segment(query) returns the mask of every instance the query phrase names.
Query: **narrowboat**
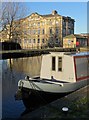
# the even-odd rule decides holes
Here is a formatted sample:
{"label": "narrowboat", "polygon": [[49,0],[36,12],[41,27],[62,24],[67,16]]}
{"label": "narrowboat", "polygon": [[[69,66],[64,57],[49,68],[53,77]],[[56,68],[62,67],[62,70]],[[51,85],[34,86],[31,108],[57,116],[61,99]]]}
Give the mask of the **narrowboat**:
{"label": "narrowboat", "polygon": [[25,79],[19,80],[18,85],[18,89],[15,95],[16,100],[23,100],[23,102],[26,107],[26,108],[30,108],[32,109],[34,105],[36,107],[42,104],[45,104],[52,101],[57,99],[64,95],[68,94],[83,87],[87,85],[89,80],[89,52],[50,52],[50,54],[48,54],[42,55],[42,60],[41,67],[40,76],[38,76],[31,78],[28,76],[25,77]]}

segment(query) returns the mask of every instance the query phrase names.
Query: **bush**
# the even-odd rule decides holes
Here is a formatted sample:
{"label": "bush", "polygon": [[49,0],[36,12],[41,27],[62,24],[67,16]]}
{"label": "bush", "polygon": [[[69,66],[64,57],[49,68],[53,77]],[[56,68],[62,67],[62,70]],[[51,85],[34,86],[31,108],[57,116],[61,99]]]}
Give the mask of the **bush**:
{"label": "bush", "polygon": [[21,47],[19,43],[11,42],[3,42],[1,43],[0,43],[2,46],[2,50],[14,50],[21,49]]}

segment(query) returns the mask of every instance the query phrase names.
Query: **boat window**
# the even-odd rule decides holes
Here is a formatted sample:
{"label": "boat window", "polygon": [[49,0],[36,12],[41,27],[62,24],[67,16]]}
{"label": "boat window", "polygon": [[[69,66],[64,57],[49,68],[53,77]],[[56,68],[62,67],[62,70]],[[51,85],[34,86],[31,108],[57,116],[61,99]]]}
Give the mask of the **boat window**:
{"label": "boat window", "polygon": [[62,71],[62,57],[58,57],[58,71]]}
{"label": "boat window", "polygon": [[55,57],[52,57],[52,70],[55,70]]}

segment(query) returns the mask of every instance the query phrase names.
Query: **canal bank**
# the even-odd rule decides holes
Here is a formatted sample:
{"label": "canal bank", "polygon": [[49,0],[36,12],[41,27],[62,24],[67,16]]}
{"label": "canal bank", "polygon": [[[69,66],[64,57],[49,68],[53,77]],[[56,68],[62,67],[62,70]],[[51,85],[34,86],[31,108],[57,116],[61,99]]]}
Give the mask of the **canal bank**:
{"label": "canal bank", "polygon": [[[26,114],[21,117],[20,119],[34,119],[38,120],[37,119],[41,120],[39,119],[46,120],[51,120],[51,119],[53,120],[64,119],[62,118],[67,119],[72,119],[70,118],[78,120],[82,119],[86,120],[84,119],[88,119],[89,115],[89,95],[88,97],[89,89],[89,85],[87,86],[86,86],[66,96],[51,103],[45,106],[41,107],[38,109],[36,109],[36,110]],[[63,112],[62,108],[65,108],[66,107],[68,111],[67,112]]]}
{"label": "canal bank", "polygon": [[79,50],[81,52],[85,52],[89,51],[89,47],[75,48],[65,48],[59,47],[61,48],[52,48],[38,49],[28,49],[14,50],[6,50],[0,51],[0,59],[16,58],[27,57],[38,56],[42,54],[49,54],[49,52],[75,52]]}
{"label": "canal bank", "polygon": [[23,50],[25,49],[19,50],[12,50],[4,51],[0,51],[0,59],[5,59],[12,58],[16,58],[27,57],[38,56],[42,54],[49,54],[49,52],[72,52],[76,51],[76,48],[48,48],[44,49],[27,49]]}

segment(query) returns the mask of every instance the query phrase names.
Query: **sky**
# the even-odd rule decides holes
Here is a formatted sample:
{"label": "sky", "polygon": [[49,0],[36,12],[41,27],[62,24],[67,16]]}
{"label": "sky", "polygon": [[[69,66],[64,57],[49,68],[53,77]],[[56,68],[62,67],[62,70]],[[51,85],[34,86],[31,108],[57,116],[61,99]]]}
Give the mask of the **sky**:
{"label": "sky", "polygon": [[75,19],[75,34],[83,33],[87,33],[87,2],[24,2],[24,6],[27,6],[25,7],[29,10],[28,11],[27,15],[31,15],[29,14],[36,12],[42,15],[47,14],[51,14],[53,10],[57,10],[58,14],[64,16],[68,16],[74,19]]}

